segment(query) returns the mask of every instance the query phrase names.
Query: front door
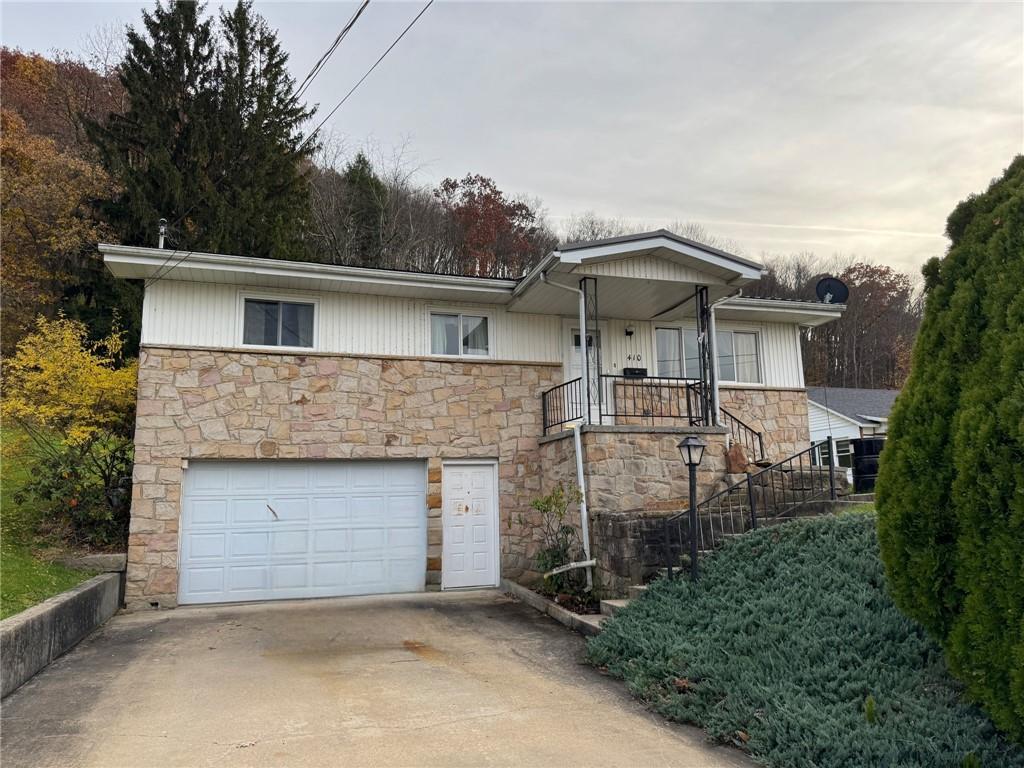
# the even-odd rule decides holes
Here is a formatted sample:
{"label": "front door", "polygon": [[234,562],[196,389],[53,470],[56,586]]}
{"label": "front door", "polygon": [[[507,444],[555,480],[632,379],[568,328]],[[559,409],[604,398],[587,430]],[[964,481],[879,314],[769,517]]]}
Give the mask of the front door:
{"label": "front door", "polygon": [[442,482],[443,529],[442,548],[442,589],[497,586],[499,573],[498,558],[496,479],[496,465],[492,463],[452,463],[443,465]]}
{"label": "front door", "polygon": [[[584,371],[583,358],[581,352],[581,335],[578,325],[568,327],[568,352],[565,376],[566,382],[583,376]],[[590,423],[596,424],[600,423],[600,401],[599,397],[600,373],[592,355],[589,373],[590,407],[591,414]],[[571,389],[569,393],[570,405],[571,414],[584,414],[586,394],[582,386]],[[598,353],[595,358],[600,359],[601,341],[601,334],[598,330],[596,341]],[[588,348],[593,351],[595,340],[592,332],[588,337]]]}

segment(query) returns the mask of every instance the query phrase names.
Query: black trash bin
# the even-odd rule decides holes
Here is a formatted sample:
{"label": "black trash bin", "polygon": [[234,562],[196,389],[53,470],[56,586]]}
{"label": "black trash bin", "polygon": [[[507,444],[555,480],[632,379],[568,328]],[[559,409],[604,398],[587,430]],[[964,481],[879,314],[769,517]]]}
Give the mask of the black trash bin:
{"label": "black trash bin", "polygon": [[878,472],[878,465],[879,457],[885,443],[885,437],[870,437],[851,440],[853,456],[853,484],[855,493],[873,493]]}

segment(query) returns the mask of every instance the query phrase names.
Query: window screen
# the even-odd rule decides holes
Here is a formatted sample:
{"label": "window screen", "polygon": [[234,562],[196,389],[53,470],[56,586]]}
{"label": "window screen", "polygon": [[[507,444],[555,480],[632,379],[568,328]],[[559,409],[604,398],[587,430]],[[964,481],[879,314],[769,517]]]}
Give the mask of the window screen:
{"label": "window screen", "polygon": [[300,347],[313,347],[314,311],[314,304],[253,299],[244,299],[243,343],[247,345]]}

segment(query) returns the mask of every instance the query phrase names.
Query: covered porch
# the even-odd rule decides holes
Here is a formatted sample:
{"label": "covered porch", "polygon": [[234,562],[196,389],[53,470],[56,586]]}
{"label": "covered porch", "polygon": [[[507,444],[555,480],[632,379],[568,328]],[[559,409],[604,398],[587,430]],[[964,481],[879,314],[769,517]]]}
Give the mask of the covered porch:
{"label": "covered porch", "polygon": [[761,276],[761,265],[663,231],[567,246],[551,254],[518,285],[508,311],[558,314],[562,316],[565,353],[563,382],[542,394],[544,434],[556,433],[573,424],[613,426],[686,427],[725,427],[733,440],[741,443],[752,460],[764,455],[764,436],[724,409],[719,401],[719,376],[716,346],[716,305],[739,295],[742,286]]}

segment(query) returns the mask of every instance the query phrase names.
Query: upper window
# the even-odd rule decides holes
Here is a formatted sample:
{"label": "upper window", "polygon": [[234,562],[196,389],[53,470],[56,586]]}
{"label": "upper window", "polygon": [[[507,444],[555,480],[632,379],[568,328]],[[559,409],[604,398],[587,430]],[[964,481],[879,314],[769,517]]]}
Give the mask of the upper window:
{"label": "upper window", "polygon": [[293,347],[314,347],[314,304],[304,303],[245,298],[244,306],[243,344],[248,345]]}
{"label": "upper window", "polygon": [[[719,376],[721,381],[729,382],[760,383],[760,369],[757,336],[755,332],[719,331],[716,336]],[[696,329],[668,328],[656,328],[657,371],[659,376],[694,378],[699,378],[699,359]]]}
{"label": "upper window", "polygon": [[449,314],[431,313],[431,353],[439,355],[489,356],[489,340],[488,317],[466,314]]}

